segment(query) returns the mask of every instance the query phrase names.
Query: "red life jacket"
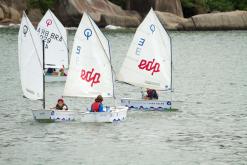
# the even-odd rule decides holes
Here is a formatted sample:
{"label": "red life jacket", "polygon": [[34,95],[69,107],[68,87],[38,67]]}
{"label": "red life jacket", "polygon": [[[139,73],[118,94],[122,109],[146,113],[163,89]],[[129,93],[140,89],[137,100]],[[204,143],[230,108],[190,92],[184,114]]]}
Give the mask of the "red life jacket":
{"label": "red life jacket", "polygon": [[91,111],[94,112],[99,112],[100,102],[94,102],[91,106]]}
{"label": "red life jacket", "polygon": [[152,98],[153,89],[152,91],[152,89],[148,89],[147,92],[147,97]]}

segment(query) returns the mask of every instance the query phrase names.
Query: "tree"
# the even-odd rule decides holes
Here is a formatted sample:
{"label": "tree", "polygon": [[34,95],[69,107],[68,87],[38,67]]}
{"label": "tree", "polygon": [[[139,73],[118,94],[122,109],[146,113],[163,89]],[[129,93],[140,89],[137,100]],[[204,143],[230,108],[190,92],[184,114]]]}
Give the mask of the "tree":
{"label": "tree", "polygon": [[52,8],[56,1],[57,0],[28,0],[28,8],[40,8],[43,14],[50,8]]}

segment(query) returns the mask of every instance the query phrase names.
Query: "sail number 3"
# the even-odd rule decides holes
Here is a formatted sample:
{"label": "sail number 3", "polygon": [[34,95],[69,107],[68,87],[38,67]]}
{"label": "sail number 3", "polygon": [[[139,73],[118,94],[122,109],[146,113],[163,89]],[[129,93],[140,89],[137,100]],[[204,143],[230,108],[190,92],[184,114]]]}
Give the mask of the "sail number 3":
{"label": "sail number 3", "polygon": [[87,81],[85,82],[89,82],[91,83],[91,87],[93,87],[94,84],[100,83],[100,73],[94,73],[94,69],[93,67],[91,71],[87,71],[83,69],[82,68],[81,75],[81,79]]}
{"label": "sail number 3", "polygon": [[151,75],[152,75],[157,72],[160,72],[160,64],[154,61],[156,60],[154,58],[152,61],[148,61],[144,59],[143,58],[140,62],[140,64],[138,66],[139,69],[144,70],[150,71],[152,72]]}

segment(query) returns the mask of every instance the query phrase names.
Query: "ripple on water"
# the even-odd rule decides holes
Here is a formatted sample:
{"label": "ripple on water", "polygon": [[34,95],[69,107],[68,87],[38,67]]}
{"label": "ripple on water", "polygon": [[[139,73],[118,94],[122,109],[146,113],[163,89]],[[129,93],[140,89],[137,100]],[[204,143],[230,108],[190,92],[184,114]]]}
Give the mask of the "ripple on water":
{"label": "ripple on water", "polygon": [[[247,49],[247,31],[219,32],[170,32],[173,42],[173,54],[174,70],[173,79],[175,91],[171,94],[159,92],[161,98],[173,98],[175,107],[180,110],[176,112],[161,112],[129,111],[127,121],[110,124],[83,124],[79,122],[65,123],[52,123],[48,124],[33,122],[31,110],[41,107],[41,101],[30,101],[22,97],[18,68],[17,43],[17,36],[18,30],[0,29],[0,49],[2,50],[0,64],[0,144],[0,164],[46,164],[144,164],[154,164],[158,165],[171,164],[204,164],[245,164],[247,160],[247,134],[245,130],[247,122],[247,104],[246,75],[247,57],[245,53]],[[105,31],[112,45],[112,57],[114,70],[118,71],[120,66],[119,62],[123,61],[129,45],[133,36],[133,32],[119,32]],[[46,83],[46,100],[47,106],[53,106],[56,101],[62,94],[64,87],[64,83]],[[117,82],[115,86],[117,101],[124,97],[140,98],[140,88]],[[71,108],[80,109],[85,105],[89,105],[93,99],[77,98],[64,98]],[[72,48],[74,31],[69,31],[69,44]],[[105,99],[104,104],[113,104],[113,99]]]}

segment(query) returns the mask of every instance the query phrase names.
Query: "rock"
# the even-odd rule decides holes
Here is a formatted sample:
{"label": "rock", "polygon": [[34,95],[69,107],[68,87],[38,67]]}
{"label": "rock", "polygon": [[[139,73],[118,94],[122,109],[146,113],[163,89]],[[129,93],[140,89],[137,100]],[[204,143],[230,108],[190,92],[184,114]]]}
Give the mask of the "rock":
{"label": "rock", "polygon": [[157,12],[156,10],[156,13],[159,18],[161,22],[167,29],[174,30],[230,30],[247,29],[247,11],[236,11],[230,12],[214,13],[197,15],[187,19],[180,17],[170,13],[162,12]]}
{"label": "rock", "polygon": [[156,0],[155,3],[155,10],[159,11],[168,12],[175,14],[181,17],[183,17],[183,12],[180,0]]}
{"label": "rock", "polygon": [[41,20],[43,16],[41,12],[41,10],[36,8],[37,9],[30,9],[28,12],[28,17],[35,27],[36,26],[37,26],[40,21]]}
{"label": "rock", "polygon": [[0,22],[3,18],[4,20],[4,13],[1,7],[0,10]]}
{"label": "rock", "polygon": [[22,9],[24,9],[23,4],[26,4],[23,2],[27,0],[20,0],[16,1],[12,0],[4,1],[5,0],[0,0],[0,19],[2,24],[12,23],[16,23],[15,24],[20,22],[21,16],[20,11],[19,11],[14,7],[16,7],[21,10]]}
{"label": "rock", "polygon": [[196,30],[195,27],[193,20],[190,18],[186,19],[182,24],[183,28],[183,30],[190,30],[188,31]]}
{"label": "rock", "polygon": [[100,26],[112,25],[124,27],[137,27],[139,25],[140,21],[135,17],[125,16],[126,17],[120,16],[104,15],[100,16],[102,17],[99,23],[97,24]]}
{"label": "rock", "polygon": [[[235,11],[231,12],[225,12],[217,13],[203,14],[194,16],[184,24],[185,30],[194,30],[194,29],[199,30],[224,30],[243,29],[247,29],[247,11]],[[193,23],[194,27],[191,29],[191,22]]]}
{"label": "rock", "polygon": [[9,0],[7,1],[9,5],[10,6],[15,9],[20,13],[22,13],[24,9],[25,11],[27,8],[27,1],[29,0]]}
{"label": "rock", "polygon": [[169,12],[177,15],[181,17],[183,17],[183,12],[180,0],[127,0],[127,4],[126,8],[129,10],[135,10],[142,14],[144,17],[145,13],[146,15],[152,6],[154,10],[155,10],[163,12]]}
{"label": "rock", "polygon": [[10,17],[8,17],[12,20],[14,20],[12,21],[18,23],[20,21],[21,17],[20,13],[15,9],[11,7],[9,9],[9,13]]}
{"label": "rock", "polygon": [[4,18],[9,18],[10,17],[9,8],[8,6],[4,4],[0,4],[0,8],[1,8],[4,14]]}
{"label": "rock", "polygon": [[156,11],[155,12],[157,15],[160,21],[166,29],[171,30],[182,30],[184,29],[183,24],[188,20],[182,17],[180,17],[174,14],[166,12],[162,12]]}
{"label": "rock", "polygon": [[131,12],[123,10],[118,6],[112,3],[107,0],[58,0],[54,7],[55,9],[55,15],[62,21],[65,26],[78,26],[79,23],[81,19],[83,12],[85,12],[86,11],[99,26],[105,26],[111,24],[111,25],[129,27],[135,27],[139,25],[141,17],[140,16],[137,12]]}

